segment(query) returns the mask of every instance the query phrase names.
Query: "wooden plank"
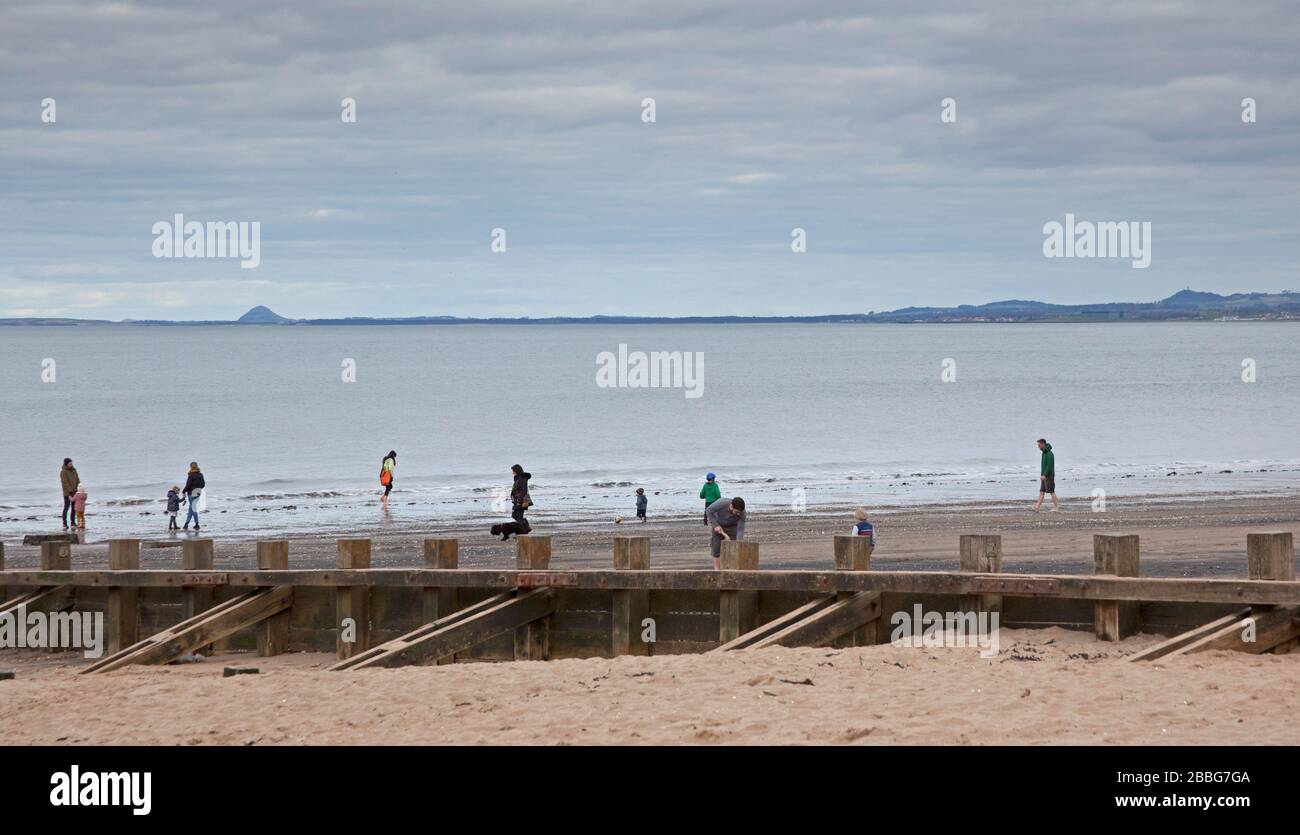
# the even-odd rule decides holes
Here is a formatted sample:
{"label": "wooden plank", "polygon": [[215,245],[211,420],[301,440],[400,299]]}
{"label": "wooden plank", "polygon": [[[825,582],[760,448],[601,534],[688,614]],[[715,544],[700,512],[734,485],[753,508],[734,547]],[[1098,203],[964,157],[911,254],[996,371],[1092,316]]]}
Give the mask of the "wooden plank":
{"label": "wooden plank", "polygon": [[58,586],[28,590],[24,593],[6,601],[0,607],[0,615],[10,614],[15,616],[21,608],[29,612],[47,613],[62,610],[73,600],[74,590],[72,586]]}
{"label": "wooden plank", "polygon": [[1271,533],[1247,533],[1248,577],[1253,580],[1291,581],[1295,579],[1294,570],[1295,556],[1292,532],[1273,532]]}
{"label": "wooden plank", "polygon": [[[547,588],[557,580],[562,584],[566,581],[554,573],[548,573],[542,577],[526,577],[525,572],[544,572],[548,569],[551,556],[551,536],[520,535],[516,537],[516,561],[519,572],[519,588]],[[550,616],[524,622],[515,631],[515,651],[514,656],[516,660],[546,660],[549,656],[550,632],[554,621]]]}
{"label": "wooden plank", "polygon": [[[336,594],[336,655],[341,661],[367,649],[371,646],[370,587],[366,586],[338,587]],[[371,565],[372,548],[370,538],[338,539],[337,567],[341,569],[368,569]],[[353,640],[345,640],[349,633],[354,633]]]}
{"label": "wooden plank", "polygon": [[436,622],[372,650],[336,664],[329,669],[336,670],[399,666],[419,663],[467,650],[495,636],[513,631],[522,626],[551,616],[555,609],[555,592],[550,589],[535,589],[484,602],[492,605],[471,607],[477,611],[463,610],[452,617],[452,623]]}
{"label": "wooden plank", "polygon": [[830,595],[820,597],[766,623],[716,648],[714,652],[723,652],[746,648],[768,637],[781,631],[813,614],[820,612],[835,603],[837,597]]}
{"label": "wooden plank", "polygon": [[40,544],[40,567],[42,571],[71,571],[71,550],[70,543],[66,541],[45,541]]}
{"label": "wooden plank", "polygon": [[[1100,575],[1110,575],[1122,577],[1139,577],[1139,537],[1135,535],[1094,535],[1094,573]],[[1094,607],[1094,631],[1097,638],[1104,641],[1119,641],[1136,632],[1138,628],[1136,604],[1129,602],[1098,600]]]}
{"label": "wooden plank", "polygon": [[1226,627],[1241,623],[1250,613],[1250,608],[1244,608],[1232,614],[1221,617],[1179,634],[1125,658],[1129,662],[1149,661],[1160,658],[1213,634],[1217,634]]}
{"label": "wooden plank", "polygon": [[[107,629],[107,653],[111,655],[137,643],[139,615],[138,604],[138,587],[111,586],[109,590],[105,617]],[[108,565],[110,570],[138,570],[140,566],[140,541],[136,539],[115,539],[108,542]]]}
{"label": "wooden plank", "polygon": [[502,594],[494,595],[460,609],[447,616],[411,631],[386,640],[363,653],[359,653],[344,661],[338,662],[330,668],[336,670],[350,669],[363,662],[395,650],[418,648],[420,639],[430,635],[446,627],[498,606],[515,598],[516,594],[513,590]]}
{"label": "wooden plank", "polygon": [[[213,540],[206,538],[196,538],[182,540],[181,564],[185,572],[212,572],[214,565],[214,553]],[[182,591],[182,619],[187,620],[211,608],[214,597],[212,584],[190,584]],[[209,655],[218,649],[227,648],[223,645],[212,645],[196,649],[197,654]]]}
{"label": "wooden plank", "polygon": [[[995,574],[1001,572],[1002,554],[1002,540],[1000,535],[974,534],[959,535],[959,570],[965,573],[982,574]],[[989,612],[1002,612],[1002,595],[989,595],[963,595],[960,604],[960,611]]]}
{"label": "wooden plank", "polygon": [[[275,656],[286,651],[288,647],[290,627],[290,616],[287,609],[267,618],[259,624],[257,632],[257,655],[263,657]],[[285,540],[257,541],[256,548],[257,565],[260,570],[280,571],[288,569],[289,542]]]}
{"label": "wooden plank", "polygon": [[870,569],[870,560],[873,549],[868,537],[849,535],[835,535],[833,539],[833,552],[834,566],[837,571],[864,571]]}
{"label": "wooden plank", "polygon": [[249,592],[144,640],[115,654],[110,655],[83,669],[82,673],[109,671],[130,664],[154,664],[165,663],[201,647],[282,614],[292,606],[293,590],[289,585]]}
{"label": "wooden plank", "polygon": [[[458,607],[458,593],[456,587],[432,586],[423,589],[423,621],[430,623],[454,613]],[[428,569],[456,569],[458,565],[458,540],[454,538],[430,538],[423,541],[424,564]],[[435,660],[439,665],[454,663],[456,657],[452,655]]]}
{"label": "wooden plank", "polygon": [[[612,605],[611,652],[613,656],[628,655],[653,655],[653,643],[641,640],[643,630],[642,623],[649,615],[649,590],[616,589],[612,593]],[[650,569],[650,538],[642,536],[628,537],[615,537],[613,547],[613,562],[615,570],[645,571]]]}
{"label": "wooden plank", "polygon": [[838,600],[819,611],[800,619],[780,630],[752,643],[747,649],[758,649],[770,646],[799,647],[827,645],[835,639],[878,619],[881,613],[881,594],[877,592],[863,592]]}
{"label": "wooden plank", "polygon": [[[719,596],[719,645],[725,645],[757,627],[757,596],[756,591],[722,590]],[[723,572],[734,571],[753,571],[759,567],[759,543],[736,540],[726,540],[721,543],[720,566]]]}
{"label": "wooden plank", "polygon": [[1234,623],[1228,624],[1168,653],[1166,657],[1173,657],[1211,650],[1232,650],[1255,654],[1261,654],[1300,638],[1300,607],[1277,607],[1266,611],[1255,613]]}

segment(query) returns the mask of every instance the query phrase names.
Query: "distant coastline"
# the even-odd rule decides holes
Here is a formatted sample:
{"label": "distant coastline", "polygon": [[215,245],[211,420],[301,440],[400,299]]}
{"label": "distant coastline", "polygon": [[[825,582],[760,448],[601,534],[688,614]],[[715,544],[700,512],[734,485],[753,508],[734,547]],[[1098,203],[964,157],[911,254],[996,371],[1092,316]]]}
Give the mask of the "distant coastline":
{"label": "distant coastline", "polygon": [[948,323],[1066,323],[1180,321],[1300,321],[1300,293],[1292,291],[1239,293],[1223,295],[1186,289],[1156,302],[1113,302],[1085,305],[1062,305],[1026,300],[1007,300],[978,305],[960,305],[956,307],[911,307],[890,311],[843,314],[782,316],[651,316],[615,315],[540,317],[470,317],[440,316],[291,319],[280,315],[263,306],[257,306],[236,320],[105,320],[47,317],[0,318],[0,325],[21,326],[138,325],[164,326],[183,325],[259,325],[264,326],[361,325],[446,325],[491,324],[535,325],[561,324],[626,325],[649,324],[903,324]]}

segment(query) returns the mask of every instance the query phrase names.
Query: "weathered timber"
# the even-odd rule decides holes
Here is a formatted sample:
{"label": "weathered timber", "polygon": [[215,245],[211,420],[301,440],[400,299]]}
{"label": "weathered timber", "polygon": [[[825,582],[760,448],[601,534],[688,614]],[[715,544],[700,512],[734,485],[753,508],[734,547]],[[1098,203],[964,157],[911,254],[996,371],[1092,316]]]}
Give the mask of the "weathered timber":
{"label": "weathered timber", "polygon": [[1226,625],[1168,653],[1166,658],[1212,650],[1231,650],[1255,654],[1265,653],[1296,640],[1300,635],[1300,607],[1277,607],[1260,612],[1255,612],[1237,622]]}
{"label": "weathered timber", "polygon": [[[127,586],[109,587],[106,615],[106,622],[108,635],[107,651],[110,656],[137,642],[139,614],[138,603],[139,588]],[[110,570],[138,570],[140,566],[140,541],[136,539],[113,539],[108,544],[108,565]]]}
{"label": "weathered timber", "polygon": [[[257,655],[264,657],[279,655],[288,649],[290,629],[290,615],[287,609],[266,619],[257,626]],[[284,540],[258,541],[255,548],[258,569],[282,571],[288,569],[289,542]]]}
{"label": "weathered timber", "polygon": [[[961,572],[977,574],[995,574],[1001,572],[1002,550],[1001,535],[966,534],[959,536],[959,564]],[[1000,595],[963,595],[960,605],[962,611],[1001,613],[1002,599]]]}
{"label": "weathered timber", "polygon": [[21,609],[30,612],[37,612],[48,613],[58,611],[69,605],[74,600],[74,591],[72,586],[57,586],[32,589],[6,601],[0,607],[0,615],[15,614]]}
{"label": "weathered timber", "polygon": [[[1094,535],[1094,570],[1096,575],[1112,575],[1122,577],[1139,577],[1139,537],[1135,535]],[[1107,641],[1118,641],[1138,631],[1137,607],[1134,603],[1102,600],[1094,604],[1094,631],[1097,639]]]}
{"label": "weathered timber", "polygon": [[[453,614],[458,609],[458,595],[456,587],[425,587],[422,593],[424,623],[430,623]],[[458,540],[454,538],[430,538],[423,541],[424,565],[431,569],[456,569],[458,565]],[[437,659],[436,664],[448,664],[455,662],[455,655]]]}
{"label": "weathered timber", "polygon": [[[757,591],[723,589],[719,596],[719,644],[726,644],[757,627]],[[720,565],[723,572],[736,571],[752,571],[758,569],[760,556],[758,543],[736,540],[726,540],[721,543]]]}
{"label": "weathered timber", "polygon": [[718,647],[714,652],[725,652],[746,648],[834,604],[837,598],[831,594],[816,599],[770,621]]}
{"label": "weathered timber", "polygon": [[[214,551],[213,540],[207,538],[183,539],[181,557],[182,569],[188,572],[211,572],[214,565],[213,559]],[[213,586],[209,584],[185,586],[182,593],[182,619],[188,619],[211,608],[213,601]],[[200,654],[210,655],[218,646],[204,646],[195,651]]]}
{"label": "weathered timber", "polygon": [[491,638],[553,614],[555,610],[555,591],[544,588],[497,596],[387,643],[334,665],[331,670],[363,669],[373,667],[388,667],[417,664],[467,650]]}
{"label": "weathered timber", "polygon": [[1126,661],[1131,662],[1148,661],[1158,659],[1213,634],[1217,634],[1226,627],[1241,623],[1250,613],[1250,608],[1244,608],[1232,614],[1221,617],[1179,634],[1127,657]]}
{"label": "weathered timber", "polygon": [[1295,577],[1294,572],[1295,556],[1292,533],[1288,532],[1276,532],[1274,533],[1248,533],[1247,541],[1248,577],[1253,580],[1293,581]]}
{"label": "weathered timber", "polygon": [[877,592],[860,592],[845,598],[838,599],[830,605],[750,644],[746,649],[758,649],[770,646],[798,647],[825,646],[840,636],[850,633],[879,618],[881,613],[881,594]]}
{"label": "weathered timber", "polygon": [[[516,563],[521,572],[519,588],[545,588],[551,585],[549,581],[551,573],[547,571],[551,557],[551,536],[522,535],[516,537]],[[549,615],[525,622],[514,631],[514,659],[519,660],[547,660],[550,654],[550,636],[555,620]],[[543,572],[545,576],[530,576],[527,572]]]}
{"label": "weathered timber", "polygon": [[[336,655],[341,661],[369,648],[371,643],[370,595],[371,587],[363,586],[339,587],[336,593]],[[368,569],[371,564],[371,539],[339,539],[338,544],[337,567],[341,569]]]}
{"label": "weathered timber", "polygon": [[68,541],[57,540],[43,541],[40,545],[40,566],[42,571],[66,571],[71,570],[71,547]]}
{"label": "weathered timber", "polygon": [[[612,608],[611,651],[613,656],[628,655],[653,655],[653,643],[641,640],[642,624],[649,612],[649,592],[644,590],[616,589],[612,593]],[[650,538],[642,536],[628,537],[615,537],[613,545],[613,562],[615,570],[629,570],[644,571],[650,568]]]}
{"label": "weathered timber", "polygon": [[165,663],[249,627],[259,624],[288,610],[292,606],[293,589],[287,585],[246,593],[216,606],[206,612],[163,631],[117,653],[108,656],[83,669],[82,673],[109,671],[130,664],[154,664]]}

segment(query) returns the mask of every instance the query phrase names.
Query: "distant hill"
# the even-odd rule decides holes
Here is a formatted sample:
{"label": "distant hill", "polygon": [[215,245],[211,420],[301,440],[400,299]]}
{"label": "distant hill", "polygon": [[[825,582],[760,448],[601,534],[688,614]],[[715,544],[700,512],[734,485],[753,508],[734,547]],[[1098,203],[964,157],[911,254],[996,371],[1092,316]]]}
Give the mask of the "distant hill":
{"label": "distant hill", "polygon": [[[907,307],[895,311],[799,316],[697,316],[677,317],[600,315],[588,317],[502,317],[470,318],[447,316],[426,316],[390,318],[360,317],[313,319],[288,319],[259,304],[236,320],[186,322],[163,320],[125,320],[121,324],[156,325],[200,324],[211,325],[316,325],[597,324],[635,324],[842,323],[1045,322],[1070,322],[1263,319],[1268,320],[1300,320],[1300,294],[1292,291],[1239,293],[1228,295],[1186,289],[1155,302],[1111,302],[1083,305],[1062,305],[1018,299],[952,307]],[[117,324],[99,320],[30,317],[0,320],[0,325],[54,325]]]}

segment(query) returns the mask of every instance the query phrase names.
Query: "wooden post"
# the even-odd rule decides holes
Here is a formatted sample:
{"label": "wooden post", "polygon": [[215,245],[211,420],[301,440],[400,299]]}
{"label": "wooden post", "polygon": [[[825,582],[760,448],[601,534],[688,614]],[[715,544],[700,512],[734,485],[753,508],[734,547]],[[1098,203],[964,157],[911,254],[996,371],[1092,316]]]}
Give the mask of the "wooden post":
{"label": "wooden post", "polygon": [[1295,579],[1294,567],[1295,559],[1293,536],[1291,532],[1274,532],[1270,533],[1247,533],[1247,552],[1249,580],[1272,580],[1291,581]]}
{"label": "wooden post", "polygon": [[[833,552],[835,571],[870,571],[870,560],[873,549],[869,537],[850,535],[836,535],[833,539]],[[839,647],[867,646],[876,644],[877,623],[872,622],[858,628],[834,641],[832,646]],[[836,595],[837,600],[844,600],[853,594],[841,592]]]}
{"label": "wooden post", "polygon": [[[757,591],[721,590],[719,594],[719,614],[720,620],[719,643],[724,644],[757,627]],[[725,540],[721,543],[720,562],[721,570],[757,570],[759,566],[759,547],[757,543],[737,540]]]}
{"label": "wooden post", "polygon": [[[959,535],[959,568],[962,573],[1001,573],[1002,546],[1000,535]],[[961,611],[978,612],[984,611],[1001,613],[1002,595],[968,595],[962,597],[960,604]]]}
{"label": "wooden post", "polygon": [[[274,615],[257,625],[257,655],[262,656],[274,656],[286,651],[289,638],[290,610]],[[289,543],[283,539],[274,541],[258,541],[256,547],[258,570],[287,570]]]}
{"label": "wooden post", "polygon": [[[538,620],[515,629],[515,647],[514,656],[516,660],[545,660],[549,657],[550,643],[549,639],[553,616],[549,615]],[[522,570],[544,570],[548,568],[551,554],[551,536],[520,535],[516,537],[516,547],[517,569]]]}
{"label": "wooden post", "polygon": [[[1135,535],[1100,535],[1094,535],[1094,574],[1133,577],[1139,577],[1139,537]],[[1095,601],[1094,608],[1095,634],[1098,639],[1108,641],[1118,641],[1136,632],[1138,625],[1137,601]]]}
{"label": "wooden post", "polygon": [[[186,571],[205,572],[213,570],[213,539],[186,539],[182,541],[182,569]],[[182,592],[182,620],[187,620],[211,608],[214,594],[212,586],[203,586],[183,587]],[[218,648],[223,648],[228,642],[224,639],[216,644],[199,648],[195,654],[210,655]]]}
{"label": "wooden post", "polygon": [[[370,598],[370,585],[349,587],[338,587],[336,591],[336,620],[337,630],[336,647],[337,659],[344,660],[371,647],[371,628],[369,608]],[[337,568],[342,569],[367,569],[371,567],[371,539],[338,539]],[[355,640],[345,641],[345,632],[353,630]],[[351,624],[346,623],[350,618]]]}
{"label": "wooden post", "polygon": [[[613,591],[612,655],[653,655],[653,644],[640,639],[642,623],[649,611],[649,590],[623,590]],[[650,566],[650,538],[643,536],[615,537],[613,543],[613,562],[615,570],[648,570]]]}
{"label": "wooden post", "polygon": [[[1271,532],[1267,533],[1247,533],[1248,576],[1253,580],[1293,581],[1295,577],[1294,571],[1295,557],[1292,532]],[[1271,651],[1275,654],[1290,654],[1300,645],[1295,639],[1282,643]],[[1252,617],[1258,617],[1273,606],[1251,606]]]}
{"label": "wooden post", "polygon": [[[453,614],[458,608],[456,587],[426,587],[423,591],[423,621],[427,623]],[[430,538],[423,541],[424,562],[427,569],[458,569],[458,540],[454,538]],[[454,655],[435,660],[438,665],[453,663],[455,659]]]}
{"label": "wooden post", "polygon": [[42,571],[71,571],[71,551],[70,544],[65,541],[47,541],[40,544],[40,567]]}
{"label": "wooden post", "polygon": [[[108,592],[108,601],[106,615],[108,636],[107,652],[110,656],[138,642],[138,588],[110,586]],[[122,570],[140,570],[140,541],[136,539],[115,539],[108,542],[108,567],[109,571]]]}

